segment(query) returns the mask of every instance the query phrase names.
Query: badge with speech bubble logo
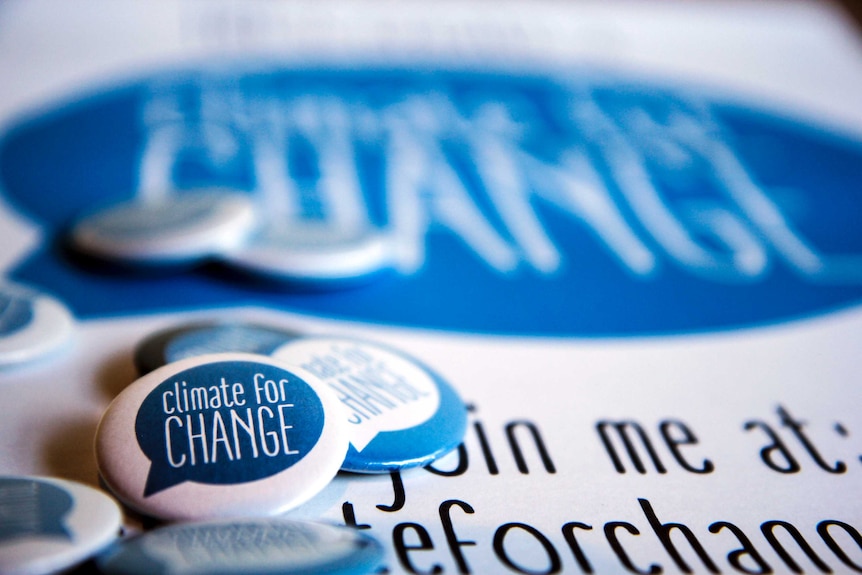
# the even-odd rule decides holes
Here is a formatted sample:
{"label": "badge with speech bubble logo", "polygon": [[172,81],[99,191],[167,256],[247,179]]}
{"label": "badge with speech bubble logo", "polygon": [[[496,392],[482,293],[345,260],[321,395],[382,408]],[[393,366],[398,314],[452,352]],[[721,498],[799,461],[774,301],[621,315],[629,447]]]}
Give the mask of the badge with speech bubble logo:
{"label": "badge with speech bubble logo", "polygon": [[334,575],[358,575],[375,572],[383,557],[383,548],[375,539],[357,530],[325,524],[294,521],[281,518],[245,518],[241,519],[178,524],[157,529],[117,546],[98,560],[100,570],[110,575],[176,575],[225,574],[238,575],[267,573],[274,575],[309,575],[315,573]]}
{"label": "badge with speech bubble logo", "polygon": [[379,344],[339,337],[308,337],[291,341],[274,351],[273,356],[312,373],[334,391],[344,410],[344,417],[348,423],[351,446],[341,469],[348,471],[368,473],[383,472],[428,464],[456,447],[463,439],[466,427],[467,412],[463,401],[447,382],[414,359]]}
{"label": "badge with speech bubble logo", "polygon": [[127,388],[112,402],[101,420],[96,437],[97,464],[106,483],[119,499],[142,513],[164,519],[198,519],[246,515],[266,516],[281,513],[307,500],[328,484],[338,471],[347,449],[347,429],[336,397],[316,376],[261,355],[242,353],[222,353],[199,356],[168,364],[147,374]]}
{"label": "badge with speech bubble logo", "polygon": [[111,543],[118,535],[121,523],[121,512],[116,502],[104,493],[90,487],[70,481],[39,477],[15,476],[1,476],[0,481],[0,573],[9,573],[35,575],[63,570],[85,560]]}

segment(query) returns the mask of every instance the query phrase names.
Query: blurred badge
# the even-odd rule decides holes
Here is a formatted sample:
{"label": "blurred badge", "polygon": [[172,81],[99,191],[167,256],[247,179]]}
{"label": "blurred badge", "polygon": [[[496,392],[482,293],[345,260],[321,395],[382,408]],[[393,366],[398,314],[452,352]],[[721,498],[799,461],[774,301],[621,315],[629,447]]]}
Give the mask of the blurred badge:
{"label": "blurred badge", "polygon": [[200,190],[183,192],[154,198],[141,198],[116,204],[80,219],[72,231],[72,242],[80,251],[106,260],[141,265],[173,265],[196,262],[233,247],[242,242],[253,228],[255,217],[253,203],[246,194],[217,190]]}
{"label": "blurred badge", "polygon": [[0,367],[26,362],[52,352],[67,342],[72,332],[74,323],[71,314],[65,306],[55,299],[44,294],[16,285],[0,282]]}
{"label": "blurred badge", "polygon": [[265,516],[279,514],[309,499],[329,483],[341,466],[347,447],[345,423],[335,396],[315,376],[260,355],[237,353],[203,355],[169,364],[146,375],[125,389],[110,405],[97,429],[96,446],[97,463],[106,483],[121,500],[141,513],[163,519],[195,519],[241,516]]}
{"label": "blurred badge", "polygon": [[456,447],[463,439],[466,427],[466,407],[454,389],[439,376],[406,355],[373,343],[337,337],[314,337],[294,340],[274,351],[272,356],[311,372],[335,392],[343,407],[345,417],[349,424],[350,448],[341,469],[356,472],[382,472],[427,464]]}
{"label": "blurred badge", "polygon": [[233,322],[221,323],[191,323],[170,328],[154,333],[141,342],[135,353],[134,362],[140,374],[145,374],[166,364],[187,358],[211,353],[230,352],[243,352],[267,355],[291,339],[299,336],[295,333],[272,327],[251,323]]}
{"label": "blurred badge", "polygon": [[357,230],[344,229],[336,226],[297,221],[287,221],[283,223],[265,226],[245,244],[223,256],[224,260],[234,267],[263,278],[289,283],[302,287],[321,289],[333,289],[357,284],[392,268],[393,258],[389,238],[384,234],[368,228]]}
{"label": "blurred badge", "polygon": [[87,559],[109,544],[118,536],[121,524],[121,511],[113,499],[98,490],[70,481],[38,477],[0,476],[0,574],[38,575],[63,570]]}
{"label": "blurred badge", "polygon": [[[50,288],[81,315],[94,318],[244,303],[360,322],[472,333],[560,337],[633,337],[711,332],[795,321],[859,305],[862,300],[862,148],[859,138],[787,117],[788,110],[767,111],[707,88],[591,68],[528,73],[400,67],[296,67],[258,62],[162,70],[111,88],[87,89],[0,132],[0,187],[9,207],[40,230],[43,241],[11,271],[17,277]],[[210,269],[153,283],[141,277],[114,281],[68,261],[48,243],[85,209],[125,201],[150,201],[154,190],[194,190],[205,185],[243,191],[260,212],[260,228],[225,259],[271,284],[263,287]],[[291,286],[337,287],[366,278],[383,264],[399,281],[370,285],[348,297],[335,291],[308,296],[291,293]]]}
{"label": "blurred badge", "polygon": [[293,521],[282,518],[244,519],[178,524],[154,530],[118,546],[99,560],[99,568],[110,575],[187,575],[212,574],[249,575],[253,574],[286,575],[364,575],[379,567],[383,554],[382,546],[371,537],[356,530],[329,525]]}

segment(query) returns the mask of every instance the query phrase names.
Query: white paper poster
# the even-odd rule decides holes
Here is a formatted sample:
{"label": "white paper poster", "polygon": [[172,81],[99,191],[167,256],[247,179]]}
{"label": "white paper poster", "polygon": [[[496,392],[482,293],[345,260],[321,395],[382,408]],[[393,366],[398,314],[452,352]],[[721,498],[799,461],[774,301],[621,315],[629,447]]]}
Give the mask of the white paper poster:
{"label": "white paper poster", "polygon": [[[830,7],[808,3],[485,3],[3,2],[0,14],[0,260],[5,279],[46,292],[65,304],[77,319],[70,346],[39,360],[0,370],[0,473],[49,475],[99,485],[92,438],[107,403],[136,378],[135,346],[153,332],[188,322],[244,320],[298,333],[363,338],[404,351],[439,373],[470,406],[464,444],[429,467],[382,475],[343,474],[289,516],[356,526],[384,543],[389,573],[817,573],[862,571],[862,423],[858,379],[862,357],[862,45],[854,28]],[[152,273],[107,267],[68,248],[68,230],[80,216],[119,201],[170,197],[208,186],[238,190],[250,197],[270,225],[312,224],[346,232],[373,229],[395,245],[390,272],[344,289],[293,289],[218,261]],[[15,331],[29,312],[10,297],[0,303],[0,335]]]}

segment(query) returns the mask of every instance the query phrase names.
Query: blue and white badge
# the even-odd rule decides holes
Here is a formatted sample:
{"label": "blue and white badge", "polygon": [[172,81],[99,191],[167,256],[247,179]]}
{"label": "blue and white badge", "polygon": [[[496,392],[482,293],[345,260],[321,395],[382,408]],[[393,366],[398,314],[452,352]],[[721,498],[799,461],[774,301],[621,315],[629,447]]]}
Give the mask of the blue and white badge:
{"label": "blue and white badge", "polygon": [[374,572],[380,565],[383,558],[383,548],[375,539],[357,530],[325,524],[294,521],[282,518],[243,519],[177,524],[157,529],[117,546],[98,560],[99,569],[110,575],[197,575],[201,574],[246,575],[258,574],[279,575],[362,575]]}
{"label": "blue and white badge", "polygon": [[21,286],[0,282],[0,367],[10,366],[32,360],[56,350],[68,341],[73,330],[74,322],[71,314],[63,304],[49,296]]}
{"label": "blue and white badge", "polygon": [[440,377],[413,359],[403,354],[377,344],[341,337],[310,337],[291,341],[272,353],[274,357],[302,368],[325,382],[335,393],[343,406],[345,418],[349,423],[350,448],[342,467],[345,471],[375,473],[428,464],[456,447],[464,438],[467,414],[465,405],[453,388]]}
{"label": "blue and white badge", "polygon": [[233,322],[231,323],[205,323],[187,324],[160,331],[146,338],[136,349],[134,360],[139,373],[145,374],[166,364],[179,360],[211,353],[232,352],[244,352],[264,355],[268,355],[286,342],[297,337],[297,334],[282,329],[251,323]]}
{"label": "blue and white badge", "polygon": [[265,516],[279,514],[309,499],[329,483],[339,469],[347,448],[347,430],[338,401],[317,377],[264,356],[240,353],[203,355],[171,363],[145,375],[122,392],[107,408],[96,434],[96,459],[104,481],[118,498],[141,513],[163,519],[197,519],[241,516]]}
{"label": "blue and white badge", "polygon": [[100,491],[78,483],[52,478],[17,476],[0,476],[0,573],[7,575],[37,575],[57,572],[71,567],[91,557],[115,540],[119,533],[122,518],[120,508],[114,500]]}
{"label": "blue and white badge", "polygon": [[195,262],[232,248],[243,242],[253,228],[256,219],[253,202],[246,194],[222,190],[197,190],[179,192],[168,195],[146,196],[117,204],[82,218],[72,230],[71,240],[77,249],[106,260],[145,265],[173,265]]}
{"label": "blue and white badge", "polygon": [[347,227],[302,221],[288,221],[265,226],[246,243],[237,249],[222,255],[223,259],[232,266],[261,277],[307,287],[320,289],[335,288],[357,284],[392,268],[394,261],[390,237],[369,227],[354,229]]}

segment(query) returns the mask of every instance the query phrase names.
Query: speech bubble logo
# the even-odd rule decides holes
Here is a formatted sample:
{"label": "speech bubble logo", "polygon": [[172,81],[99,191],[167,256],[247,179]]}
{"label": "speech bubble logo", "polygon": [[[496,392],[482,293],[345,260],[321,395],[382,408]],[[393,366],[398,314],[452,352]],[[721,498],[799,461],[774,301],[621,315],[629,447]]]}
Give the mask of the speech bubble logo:
{"label": "speech bubble logo", "polygon": [[305,457],[317,443],[324,428],[324,408],[315,391],[301,377],[275,366],[247,361],[218,361],[196,365],[172,375],[154,388],[140,405],[135,422],[135,433],[140,447],[151,463],[143,495],[147,497],[185,481],[213,484],[238,484],[265,478],[289,468]]}
{"label": "speech bubble logo", "polygon": [[8,291],[4,292],[0,291],[0,336],[7,336],[17,332],[31,323],[33,319],[33,303],[31,298],[22,297]]}
{"label": "speech bubble logo", "polygon": [[74,506],[74,501],[71,495],[61,488],[49,483],[23,478],[0,478],[0,543],[18,538],[34,536],[52,536],[72,541],[71,535],[64,526],[63,521]]}
{"label": "speech bubble logo", "polygon": [[418,365],[397,354],[375,345],[348,340],[320,338],[290,342],[273,353],[274,357],[296,364],[320,378],[334,391],[347,412],[348,421],[352,424],[350,444],[361,453],[380,433],[403,430],[418,426],[432,418],[440,406],[440,392],[432,376]]}

